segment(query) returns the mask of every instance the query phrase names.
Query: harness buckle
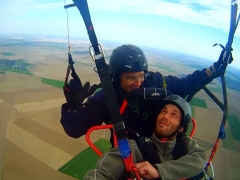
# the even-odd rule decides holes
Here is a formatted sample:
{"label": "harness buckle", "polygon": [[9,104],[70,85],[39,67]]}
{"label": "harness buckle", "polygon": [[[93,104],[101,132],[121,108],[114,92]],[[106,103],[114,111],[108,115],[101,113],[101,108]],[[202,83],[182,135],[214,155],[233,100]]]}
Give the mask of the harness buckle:
{"label": "harness buckle", "polygon": [[93,46],[90,46],[89,49],[89,53],[93,61],[96,62],[94,61],[103,57],[105,57],[105,55],[102,47],[99,43],[98,45],[100,52],[101,53],[97,55],[95,54]]}
{"label": "harness buckle", "polygon": [[213,180],[214,176],[214,170],[212,162],[209,162],[210,167],[211,171],[211,177],[207,176],[209,175],[206,170],[206,169],[203,170],[203,174],[205,178],[205,180]]}

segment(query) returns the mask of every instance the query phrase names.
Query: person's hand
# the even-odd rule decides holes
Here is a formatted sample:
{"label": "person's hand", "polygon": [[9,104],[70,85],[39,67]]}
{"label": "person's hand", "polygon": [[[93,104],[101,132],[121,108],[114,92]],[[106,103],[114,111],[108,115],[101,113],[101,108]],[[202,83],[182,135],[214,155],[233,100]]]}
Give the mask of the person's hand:
{"label": "person's hand", "polygon": [[135,164],[135,166],[137,169],[138,173],[141,178],[151,179],[155,179],[160,177],[160,175],[158,169],[157,169],[147,161],[146,161],[139,163]]}
{"label": "person's hand", "polygon": [[167,96],[171,94],[171,92],[166,89],[162,88],[139,88],[134,90],[133,90],[129,93],[126,95],[126,99],[128,100],[136,98],[151,99],[163,99],[167,97]]}
{"label": "person's hand", "polygon": [[[227,65],[232,63],[233,59],[231,51],[226,51],[228,50],[223,49],[221,53],[217,62],[213,63],[214,68],[217,75],[218,76],[220,76],[224,74],[226,69]],[[210,70],[214,72],[214,71],[210,66]]]}
{"label": "person's hand", "polygon": [[94,84],[94,85],[90,87],[90,83],[88,82],[85,83],[83,87],[80,79],[77,75],[77,74],[72,75],[73,79],[71,79],[69,83],[63,87],[64,94],[67,102],[68,110],[70,111],[74,111],[74,112],[78,110],[82,107],[83,102],[86,98],[90,96],[94,93],[98,86],[99,85]]}

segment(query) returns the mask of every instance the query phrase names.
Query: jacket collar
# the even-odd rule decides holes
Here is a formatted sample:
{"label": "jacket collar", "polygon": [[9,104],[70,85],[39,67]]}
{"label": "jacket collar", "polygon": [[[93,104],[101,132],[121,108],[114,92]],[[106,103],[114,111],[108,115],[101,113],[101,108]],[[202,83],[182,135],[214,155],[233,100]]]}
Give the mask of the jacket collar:
{"label": "jacket collar", "polygon": [[151,138],[160,154],[166,154],[164,155],[170,154],[173,150],[176,144],[176,138],[173,140],[172,141],[160,140],[156,137],[155,133],[153,133],[151,137]]}

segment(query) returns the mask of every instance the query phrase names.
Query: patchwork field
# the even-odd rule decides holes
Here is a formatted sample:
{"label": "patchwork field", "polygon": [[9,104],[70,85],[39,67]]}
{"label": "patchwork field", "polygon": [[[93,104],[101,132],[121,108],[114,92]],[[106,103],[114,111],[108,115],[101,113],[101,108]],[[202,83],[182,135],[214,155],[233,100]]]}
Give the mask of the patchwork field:
{"label": "patchwork field", "polygon": [[[0,173],[0,179],[9,180],[15,179],[22,180],[45,180],[62,179],[66,180],[77,179],[81,179],[87,170],[93,166],[98,157],[89,149],[84,137],[74,139],[67,136],[60,123],[61,111],[61,105],[66,101],[62,91],[62,87],[67,67],[67,45],[60,41],[56,42],[42,40],[40,46],[2,46],[0,52],[0,59],[16,60],[20,59],[35,66],[29,67],[28,71],[17,71],[12,68],[0,67]],[[236,180],[240,178],[240,174],[238,170],[240,169],[240,114],[239,110],[240,104],[239,98],[240,93],[228,88],[229,114],[226,124],[226,139],[220,141],[218,149],[213,161],[216,179],[221,180]],[[200,145],[206,149],[209,157],[212,147],[217,137],[222,118],[222,113],[217,105],[207,96],[205,92],[199,91],[191,102],[193,113],[197,123],[197,129],[194,136],[198,141]],[[161,54],[146,50],[146,55],[149,60],[151,70],[156,70],[160,71],[165,75],[171,74],[177,76],[193,72],[195,68],[186,66],[183,62],[177,59],[182,57],[166,52]],[[77,41],[72,48],[72,53],[75,63],[76,70],[83,82],[99,83],[98,75],[93,71],[94,63],[86,52],[88,51],[88,45]],[[109,147],[109,130],[101,130],[99,131],[94,131],[91,138],[102,151],[106,151]],[[208,86],[220,100],[222,98],[220,84],[216,79],[213,84]],[[106,57],[108,58],[113,45],[106,44]],[[78,53],[79,49],[83,50],[86,53]]]}

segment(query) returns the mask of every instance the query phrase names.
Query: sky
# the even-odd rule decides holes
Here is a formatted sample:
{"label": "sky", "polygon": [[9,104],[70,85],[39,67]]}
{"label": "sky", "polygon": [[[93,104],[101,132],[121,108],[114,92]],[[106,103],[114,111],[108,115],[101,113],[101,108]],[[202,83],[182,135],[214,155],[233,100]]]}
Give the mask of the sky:
{"label": "sky", "polygon": [[[227,41],[230,24],[230,0],[136,0],[88,0],[88,5],[90,10],[91,18],[98,41],[101,45],[101,41],[115,41],[124,44],[134,44],[140,47],[145,46],[181,52],[205,58],[213,61],[217,60],[221,51],[220,46],[212,46],[216,43],[226,45]],[[2,0],[0,8],[0,34],[26,34],[35,35],[35,34],[60,36],[65,37],[67,43],[68,29],[69,26],[69,32],[70,40],[76,38],[88,38],[87,32],[81,16],[76,7],[69,8],[66,12],[63,5],[73,3],[73,0],[10,0]],[[236,31],[233,46],[233,55],[234,59],[232,66],[240,67],[240,26]]]}

